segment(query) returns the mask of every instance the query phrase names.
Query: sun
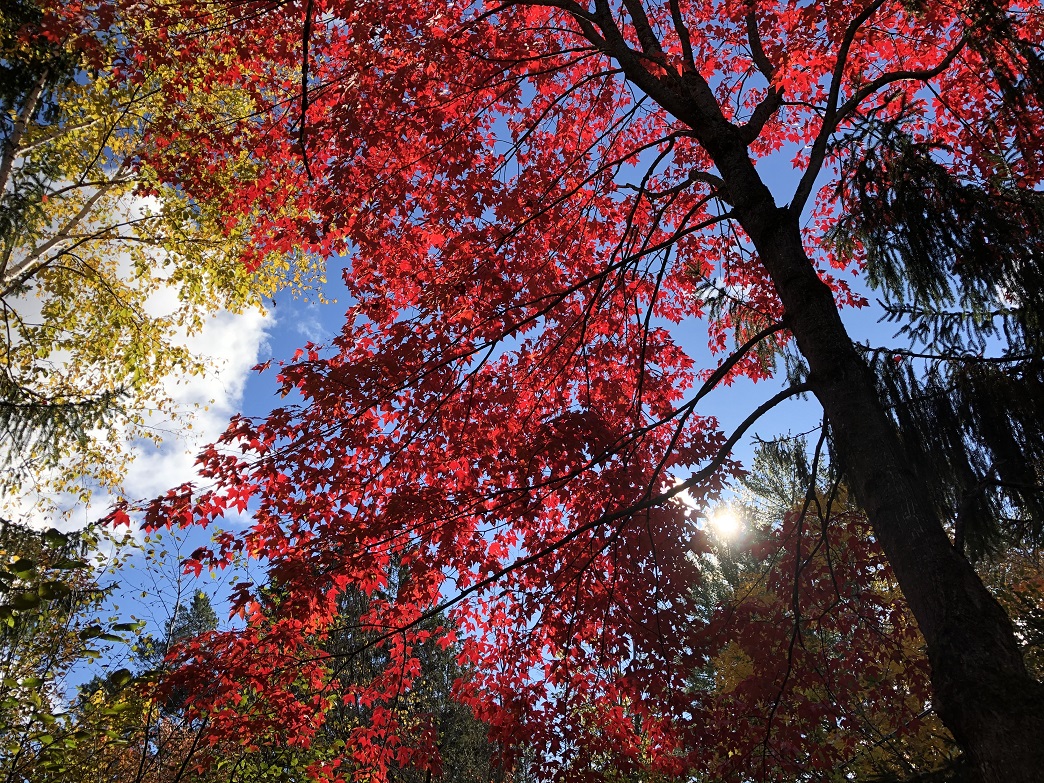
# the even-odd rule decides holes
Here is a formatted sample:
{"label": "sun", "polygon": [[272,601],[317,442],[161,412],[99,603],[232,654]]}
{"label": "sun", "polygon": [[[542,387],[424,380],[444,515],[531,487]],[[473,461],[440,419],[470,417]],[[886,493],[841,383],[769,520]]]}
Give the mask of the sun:
{"label": "sun", "polygon": [[741,532],[743,525],[740,515],[731,506],[721,506],[713,511],[709,516],[708,521],[713,530],[721,537],[727,539],[733,538]]}

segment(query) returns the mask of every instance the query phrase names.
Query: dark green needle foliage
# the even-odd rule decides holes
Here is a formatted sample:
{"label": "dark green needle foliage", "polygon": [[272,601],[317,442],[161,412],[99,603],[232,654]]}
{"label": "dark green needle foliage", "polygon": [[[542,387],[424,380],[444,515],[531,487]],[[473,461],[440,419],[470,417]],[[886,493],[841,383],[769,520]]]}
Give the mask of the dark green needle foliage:
{"label": "dark green needle foliage", "polygon": [[1041,486],[1044,467],[1044,210],[1044,193],[1022,187],[1009,175],[1013,161],[1000,161],[988,181],[958,177],[945,163],[949,153],[909,139],[893,126],[868,125],[854,146],[844,196],[849,212],[830,237],[838,251],[848,255],[859,250],[865,255],[869,281],[883,296],[887,317],[916,350],[873,354],[870,359],[886,404],[941,516],[952,524],[956,545],[974,559],[1001,545],[1038,544],[1044,537],[1044,497]]}
{"label": "dark green needle foliage", "polygon": [[[413,742],[420,742],[422,735],[431,735],[441,760],[440,769],[428,770],[412,763],[392,764],[387,773],[388,783],[499,783],[517,779],[514,772],[502,768],[495,745],[488,739],[489,727],[473,715],[470,708],[454,699],[455,682],[468,676],[467,670],[457,663],[458,645],[443,646],[435,641],[438,629],[449,621],[440,613],[422,620],[419,629],[432,632],[434,636],[412,650],[419,663],[419,673],[409,689],[385,706],[399,722],[399,734]],[[320,643],[328,656],[335,694],[323,724],[307,749],[278,742],[258,742],[259,748],[241,759],[217,764],[219,779],[229,767],[240,771],[236,780],[252,780],[246,769],[259,770],[265,779],[284,779],[285,774],[328,758],[349,759],[357,728],[369,725],[375,706],[350,696],[352,685],[369,682],[386,670],[390,654],[381,642],[385,635],[384,629],[369,625],[363,620],[374,601],[384,601],[397,594],[405,570],[394,564],[389,566],[389,585],[370,596],[350,586],[338,598],[339,618]],[[287,595],[284,587],[272,583],[261,592],[267,611],[276,612]],[[302,699],[313,695],[313,685],[300,682]]]}
{"label": "dark green needle foliage", "polygon": [[1044,496],[1041,489],[1041,473],[1044,466],[1044,363],[1037,361],[1001,366],[971,361],[934,362],[921,374],[908,361],[897,365],[878,356],[875,365],[882,390],[903,433],[904,442],[924,480],[922,486],[929,493],[942,514],[953,522],[955,543],[974,560],[1004,544],[1038,545],[1044,537]]}
{"label": "dark green needle foliage", "polygon": [[180,601],[176,603],[171,617],[166,623],[163,636],[159,639],[149,634],[139,639],[136,650],[139,659],[157,668],[162,667],[167,654],[174,645],[194,638],[202,634],[217,629],[218,619],[208,595],[201,590],[197,590],[189,604],[185,607]]}
{"label": "dark green needle foliage", "polygon": [[[147,677],[166,669],[166,656],[175,645],[191,640],[204,633],[215,630],[219,623],[208,595],[201,590],[197,590],[187,607],[179,601],[175,605],[173,613],[166,623],[162,637],[156,638],[150,634],[140,637],[135,647],[137,657],[147,668],[139,676]],[[188,690],[183,687],[175,687],[167,694],[161,706],[164,714],[168,716],[179,714],[184,708],[189,695]]]}
{"label": "dark green needle foliage", "polygon": [[1020,187],[1005,176],[1002,161],[992,182],[962,181],[938,159],[946,152],[908,139],[894,127],[869,127],[859,147],[846,184],[848,215],[839,222],[830,239],[845,256],[853,253],[857,243],[864,249],[869,284],[881,292],[892,320],[904,322],[903,331],[919,341],[929,341],[943,350],[984,349],[989,338],[1004,336],[1013,354],[1039,350],[1044,287],[1040,264],[1044,261],[1044,193]]}
{"label": "dark green needle foliage", "polygon": [[[112,426],[122,411],[122,394],[118,392],[78,396],[45,396],[18,382],[4,367],[0,366],[0,444],[0,469],[18,471],[28,464],[37,463],[50,466],[57,463],[63,457],[62,444],[84,440],[91,429]],[[0,487],[7,485],[7,479],[0,479]]]}

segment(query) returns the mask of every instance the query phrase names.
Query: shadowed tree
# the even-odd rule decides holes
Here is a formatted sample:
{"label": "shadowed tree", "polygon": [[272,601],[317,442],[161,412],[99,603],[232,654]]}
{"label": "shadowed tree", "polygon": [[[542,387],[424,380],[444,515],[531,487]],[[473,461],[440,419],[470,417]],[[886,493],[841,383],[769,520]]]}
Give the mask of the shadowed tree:
{"label": "shadowed tree", "polygon": [[0,777],[7,783],[20,783],[63,774],[68,751],[92,739],[69,716],[66,703],[69,680],[82,665],[101,656],[98,645],[110,641],[122,641],[120,634],[136,626],[100,617],[102,603],[110,590],[99,582],[101,568],[94,558],[100,542],[114,543],[94,528],[66,535],[54,529],[40,531],[0,520]]}

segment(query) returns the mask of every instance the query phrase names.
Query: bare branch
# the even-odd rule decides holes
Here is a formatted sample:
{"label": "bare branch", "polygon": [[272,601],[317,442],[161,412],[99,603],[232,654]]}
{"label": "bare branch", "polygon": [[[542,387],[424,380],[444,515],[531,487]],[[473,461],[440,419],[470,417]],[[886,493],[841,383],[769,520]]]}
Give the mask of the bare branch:
{"label": "bare branch", "polygon": [[298,140],[301,151],[303,163],[309,180],[313,179],[306,146],[307,124],[307,114],[309,106],[308,84],[309,72],[309,54],[314,0],[308,0],[305,12],[304,25],[302,35],[301,93],[300,126]]}

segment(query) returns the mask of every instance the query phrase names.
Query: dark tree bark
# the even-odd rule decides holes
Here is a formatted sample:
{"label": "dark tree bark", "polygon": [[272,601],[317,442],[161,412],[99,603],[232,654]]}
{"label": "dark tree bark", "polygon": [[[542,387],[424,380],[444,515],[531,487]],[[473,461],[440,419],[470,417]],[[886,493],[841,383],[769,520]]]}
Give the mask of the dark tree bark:
{"label": "dark tree bark", "polygon": [[763,217],[752,224],[754,240],[785,304],[788,323],[811,370],[810,385],[827,413],[833,435],[835,453],[893,569],[927,643],[937,712],[978,768],[984,781],[1039,781],[1044,773],[1044,687],[1027,672],[1010,620],[962,554],[953,547],[932,507],[928,504],[892,424],[878,398],[872,376],[845,329],[829,290],[820,280],[801,246],[796,216],[768,206]]}
{"label": "dark tree bark", "polygon": [[[752,240],[785,308],[785,321],[810,369],[810,387],[828,415],[836,456],[871,523],[927,643],[937,713],[976,766],[984,783],[1028,783],[1044,779],[1044,686],[1028,674],[1009,618],[963,555],[953,547],[940,520],[919,489],[913,469],[881,401],[869,369],[846,331],[830,289],[821,281],[802,244],[798,226],[803,197],[790,207],[778,207],[747,153],[752,130],[738,127],[725,118],[708,83],[693,71],[678,77],[652,75],[625,41],[606,3],[600,2],[597,19],[577,18],[590,41],[620,63],[628,79],[689,127],[713,160],[723,182],[721,197],[731,204],[740,224]],[[771,91],[765,103],[769,112],[778,106]],[[641,42],[647,56],[656,41]],[[801,188],[810,188],[815,171]]]}

